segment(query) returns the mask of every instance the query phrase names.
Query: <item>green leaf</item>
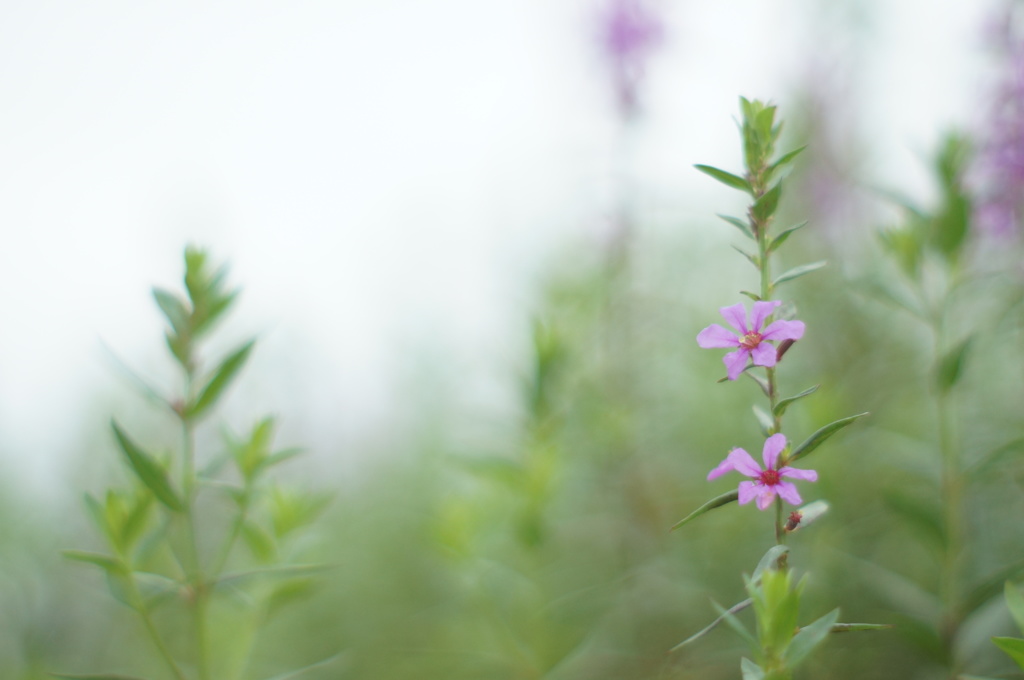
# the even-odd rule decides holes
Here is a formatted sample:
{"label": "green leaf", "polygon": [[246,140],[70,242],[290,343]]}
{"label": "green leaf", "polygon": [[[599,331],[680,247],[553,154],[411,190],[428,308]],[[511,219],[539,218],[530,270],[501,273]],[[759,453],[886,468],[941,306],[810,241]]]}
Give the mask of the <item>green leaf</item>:
{"label": "green leaf", "polygon": [[711,166],[698,164],[693,167],[724,184],[732,188],[741,190],[746,192],[752,194],[752,190],[748,181],[738,176],[720,169]]}
{"label": "green leaf", "polygon": [[173,489],[165,471],[153,458],[138,447],[120,428],[113,420],[111,424],[120,447],[128,459],[133,470],[146,487],[150,489],[159,501],[174,512],[182,512],[185,506]]}
{"label": "green leaf", "polygon": [[242,528],[242,536],[253,555],[260,561],[264,562],[269,561],[276,555],[277,549],[276,543],[272,535],[255,522],[247,521]]}
{"label": "green leaf", "polygon": [[745,235],[749,238],[756,240],[755,236],[747,222],[738,218],[721,214],[717,214],[718,217],[737,228]]}
{"label": "green leaf", "polygon": [[793,451],[787,459],[787,463],[795,461],[811,453],[826,440],[843,428],[851,424],[858,419],[869,414],[865,412],[859,414],[838,420],[819,429],[798,446]]}
{"label": "green leaf", "polygon": [[159,307],[167,319],[174,333],[180,337],[186,337],[190,335],[190,314],[184,303],[174,293],[158,288],[153,288],[152,293]]}
{"label": "green leaf", "polygon": [[751,582],[756,583],[761,579],[764,572],[769,569],[777,569],[780,562],[789,553],[789,547],[785,545],[776,545],[771,548],[762,556],[751,577]]}
{"label": "green leaf", "polygon": [[71,674],[49,673],[52,677],[59,678],[66,680],[147,680],[137,676],[129,676],[114,674]]}
{"label": "green leaf", "polygon": [[987,577],[968,594],[962,605],[962,611],[969,614],[985,604],[998,595],[1005,594],[1005,582],[1016,578],[1024,572],[1024,560],[1002,568]]}
{"label": "green leaf", "polygon": [[250,340],[225,359],[216,370],[213,376],[200,392],[195,403],[186,408],[185,417],[190,418],[197,418],[201,416],[211,407],[222,394],[243,366],[256,341]]}
{"label": "green leaf", "polygon": [[987,453],[967,469],[968,476],[973,480],[984,476],[989,470],[1007,458],[1009,454],[1016,454],[1024,449],[1024,437],[1022,437],[1008,442]]}
{"label": "green leaf", "polygon": [[827,637],[838,620],[839,612],[838,607],[807,626],[803,627],[793,638],[785,654],[787,664],[791,669],[796,667]]}
{"label": "green leaf", "polygon": [[750,209],[754,221],[759,224],[764,224],[774,213],[777,208],[781,197],[782,183],[777,183],[754,202]]}
{"label": "green leaf", "polygon": [[735,246],[732,246],[734,250],[735,250],[744,256],[756,269],[760,269],[759,259],[757,256],[747,252],[740,248]]}
{"label": "green leaf", "polygon": [[671,527],[670,532],[686,524],[709,511],[738,500],[738,490],[734,490],[716,497],[708,501],[684,518]]}
{"label": "green leaf", "polygon": [[807,148],[807,145],[803,145],[785,154],[772,164],[769,168],[769,173],[773,173],[778,169],[790,163],[801,153]]}
{"label": "green leaf", "polygon": [[791,234],[805,226],[809,222],[805,221],[780,231],[771,241],[768,246],[767,251],[771,253],[778,249],[789,238]]}
{"label": "green leaf", "polygon": [[[712,600],[712,604],[719,613],[721,618],[741,637],[755,649],[759,647],[757,640],[734,614],[731,610],[727,610],[716,602]],[[751,604],[754,601],[750,600]]]}
{"label": "green leaf", "polygon": [[752,408],[754,414],[758,422],[760,430],[765,437],[769,437],[775,433],[775,425],[773,417],[758,405],[753,405]]}
{"label": "green leaf", "polygon": [[800,393],[791,397],[785,398],[779,401],[774,410],[774,415],[777,417],[781,417],[786,411],[790,405],[799,400],[816,392],[820,385],[815,385]]}
{"label": "green leaf", "polygon": [[1007,581],[1005,585],[1005,597],[1007,605],[1019,629],[1024,633],[1024,596],[1019,589],[1014,586],[1011,582]]}
{"label": "green leaf", "polygon": [[101,568],[109,573],[120,574],[124,574],[127,570],[122,561],[115,557],[86,551],[74,550],[65,550],[61,552],[66,558],[77,561],[92,564]]}
{"label": "green leaf", "polygon": [[691,643],[705,636],[726,619],[728,615],[734,615],[752,604],[753,600],[749,598],[734,605],[719,616],[703,629],[678,644],[668,651],[674,652]]}
{"label": "green leaf", "polygon": [[244,571],[225,574],[216,581],[217,586],[242,581],[247,581],[260,578],[265,578],[279,580],[285,580],[301,578],[325,572],[335,568],[332,564],[304,564],[300,565],[271,566]]}
{"label": "green leaf", "polygon": [[340,652],[331,656],[298,669],[280,674],[266,680],[291,680],[300,676],[309,671],[319,669],[327,666],[341,659],[345,656],[345,652]]}
{"label": "green leaf", "polygon": [[761,297],[755,293],[748,291],[744,290],[739,293],[751,299],[756,302],[761,301]]}
{"label": "green leaf", "polygon": [[827,264],[827,261],[818,261],[816,262],[803,265],[792,268],[775,278],[772,282],[773,287],[785,282],[790,281],[822,268]]}
{"label": "green leaf", "polygon": [[966,356],[973,338],[968,337],[944,355],[939,361],[936,367],[935,376],[936,384],[940,391],[947,392],[959,381],[963,374]]}
{"label": "green leaf", "polygon": [[839,633],[865,631],[886,630],[893,629],[895,625],[891,624],[854,623],[836,623],[832,626],[831,633]]}
{"label": "green leaf", "polygon": [[1013,659],[1021,669],[1024,669],[1024,639],[1005,637],[993,637],[992,642]]}
{"label": "green leaf", "polygon": [[758,665],[745,657],[741,657],[741,664],[742,680],[764,680],[765,676],[764,670]]}
{"label": "green leaf", "polygon": [[770,387],[766,379],[750,371],[745,370],[744,374],[760,386],[766,396],[770,396]]}

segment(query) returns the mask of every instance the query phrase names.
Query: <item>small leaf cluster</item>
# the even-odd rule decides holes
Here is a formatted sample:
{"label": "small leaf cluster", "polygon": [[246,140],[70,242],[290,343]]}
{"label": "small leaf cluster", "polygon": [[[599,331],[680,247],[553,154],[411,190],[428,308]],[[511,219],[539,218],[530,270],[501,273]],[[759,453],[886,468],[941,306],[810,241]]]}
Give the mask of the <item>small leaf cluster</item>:
{"label": "small leaf cluster", "polygon": [[[1024,594],[1010,582],[1005,583],[1005,599],[1011,614],[1019,630],[1024,634]],[[995,637],[991,640],[1016,662],[1019,667],[1024,671],[1024,639],[1007,637]]]}

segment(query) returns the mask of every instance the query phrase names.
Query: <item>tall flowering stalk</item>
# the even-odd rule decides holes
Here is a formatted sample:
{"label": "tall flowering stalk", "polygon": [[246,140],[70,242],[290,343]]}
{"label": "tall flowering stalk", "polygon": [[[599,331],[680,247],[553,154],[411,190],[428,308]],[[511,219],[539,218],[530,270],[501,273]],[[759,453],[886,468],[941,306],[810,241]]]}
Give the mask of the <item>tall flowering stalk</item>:
{"label": "tall flowering stalk", "polygon": [[[821,500],[784,515],[784,502],[798,507],[803,501],[794,481],[815,482],[818,472],[791,466],[820,446],[827,439],[865,414],[857,414],[825,425],[792,449],[783,431],[783,416],[791,405],[818,390],[817,384],[791,397],[782,398],[777,372],[783,359],[806,330],[804,322],[787,318],[773,318],[783,305],[776,295],[776,287],[823,267],[824,261],[806,264],[772,275],[772,256],[803,224],[779,228],[773,220],[782,195],[784,171],[802,151],[802,147],[775,158],[775,148],[782,126],[774,120],[777,107],[740,98],[743,116],[741,128],[746,172],[741,176],[711,166],[697,165],[699,170],[730,187],[746,192],[752,199],[745,219],[720,215],[756,245],[754,252],[739,250],[758,272],[759,292],[742,291],[754,301],[749,314],[742,303],[720,309],[720,313],[733,330],[712,323],[697,335],[699,347],[731,349],[723,358],[727,374],[720,382],[735,380],[744,374],[756,383],[767,399],[767,408],[753,406],[764,438],[761,467],[746,450],[736,447],[708,476],[709,482],[732,470],[750,478],[735,489],[712,499],[672,527],[679,527],[713,509],[738,501],[742,505],[754,501],[759,510],[775,508],[774,543],[746,583],[749,598],[726,610],[709,627],[680,644],[686,646],[725,620],[751,643],[759,660],[742,659],[743,678],[788,680],[802,660],[833,631],[881,628],[876,624],[839,624],[837,609],[801,629],[796,626],[803,580],[794,585],[788,566],[789,549],[784,543],[786,534],[807,525],[828,507]],[[749,633],[735,614],[753,604],[757,621],[757,637]]]}

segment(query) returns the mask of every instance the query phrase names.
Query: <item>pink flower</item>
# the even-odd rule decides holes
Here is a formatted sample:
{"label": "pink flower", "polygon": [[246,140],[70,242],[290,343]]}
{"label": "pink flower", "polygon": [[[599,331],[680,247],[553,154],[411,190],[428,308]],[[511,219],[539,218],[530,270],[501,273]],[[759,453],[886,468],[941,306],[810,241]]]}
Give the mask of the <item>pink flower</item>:
{"label": "pink flower", "polygon": [[771,436],[765,441],[763,452],[764,470],[743,448],[735,448],[728,454],[727,458],[708,474],[709,481],[731,471],[736,471],[756,480],[741,482],[738,487],[740,505],[745,504],[757,497],[757,507],[761,510],[768,508],[776,494],[789,503],[798,506],[802,501],[796,487],[790,482],[782,481],[783,477],[812,482],[817,481],[817,471],[798,469],[786,466],[776,469],[779,456],[786,446],[786,437],[780,433]]}
{"label": "pink flower", "polygon": [[760,301],[753,304],[750,327],[748,328],[745,307],[741,304],[721,308],[720,312],[727,322],[740,332],[739,335],[717,324],[713,324],[702,330],[697,337],[698,345],[703,348],[719,348],[738,347],[737,351],[724,355],[723,360],[727,368],[728,380],[735,380],[743,371],[747,363],[747,358],[751,357],[755,366],[773,367],[777,361],[776,348],[766,341],[797,340],[804,336],[805,324],[800,321],[777,320],[762,329],[765,319],[782,303],[778,301]]}

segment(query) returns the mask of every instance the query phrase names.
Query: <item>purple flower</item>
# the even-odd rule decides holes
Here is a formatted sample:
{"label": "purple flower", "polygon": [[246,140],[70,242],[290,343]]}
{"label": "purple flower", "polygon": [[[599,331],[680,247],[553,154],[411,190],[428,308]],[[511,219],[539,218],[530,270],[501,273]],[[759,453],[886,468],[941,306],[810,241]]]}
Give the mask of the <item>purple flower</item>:
{"label": "purple flower", "polygon": [[796,487],[790,482],[782,481],[783,477],[812,482],[817,481],[817,471],[798,469],[786,466],[776,469],[780,453],[786,448],[786,437],[780,433],[771,436],[765,441],[763,452],[764,470],[760,467],[747,451],[741,448],[732,449],[725,460],[709,473],[707,479],[712,480],[730,471],[736,471],[755,480],[741,482],[738,487],[740,505],[745,504],[757,497],[757,508],[764,511],[771,503],[776,494],[792,505],[799,505],[802,501]]}
{"label": "purple flower", "polygon": [[624,115],[629,116],[635,113],[638,107],[638,86],[643,74],[645,60],[663,39],[663,26],[658,16],[647,7],[647,3],[642,0],[610,0],[602,18],[601,37],[602,47],[606,57],[609,61],[620,106]]}
{"label": "purple flower", "polygon": [[728,379],[735,380],[746,366],[747,358],[751,357],[754,365],[758,366],[773,367],[777,361],[776,348],[767,341],[798,340],[804,335],[805,325],[802,321],[777,320],[762,329],[765,319],[782,303],[778,301],[760,301],[754,303],[749,328],[747,324],[745,307],[741,304],[721,308],[720,312],[727,322],[739,331],[739,335],[717,324],[713,324],[702,330],[697,337],[698,345],[703,348],[722,348],[737,347],[737,351],[725,355],[723,361],[727,368]]}

